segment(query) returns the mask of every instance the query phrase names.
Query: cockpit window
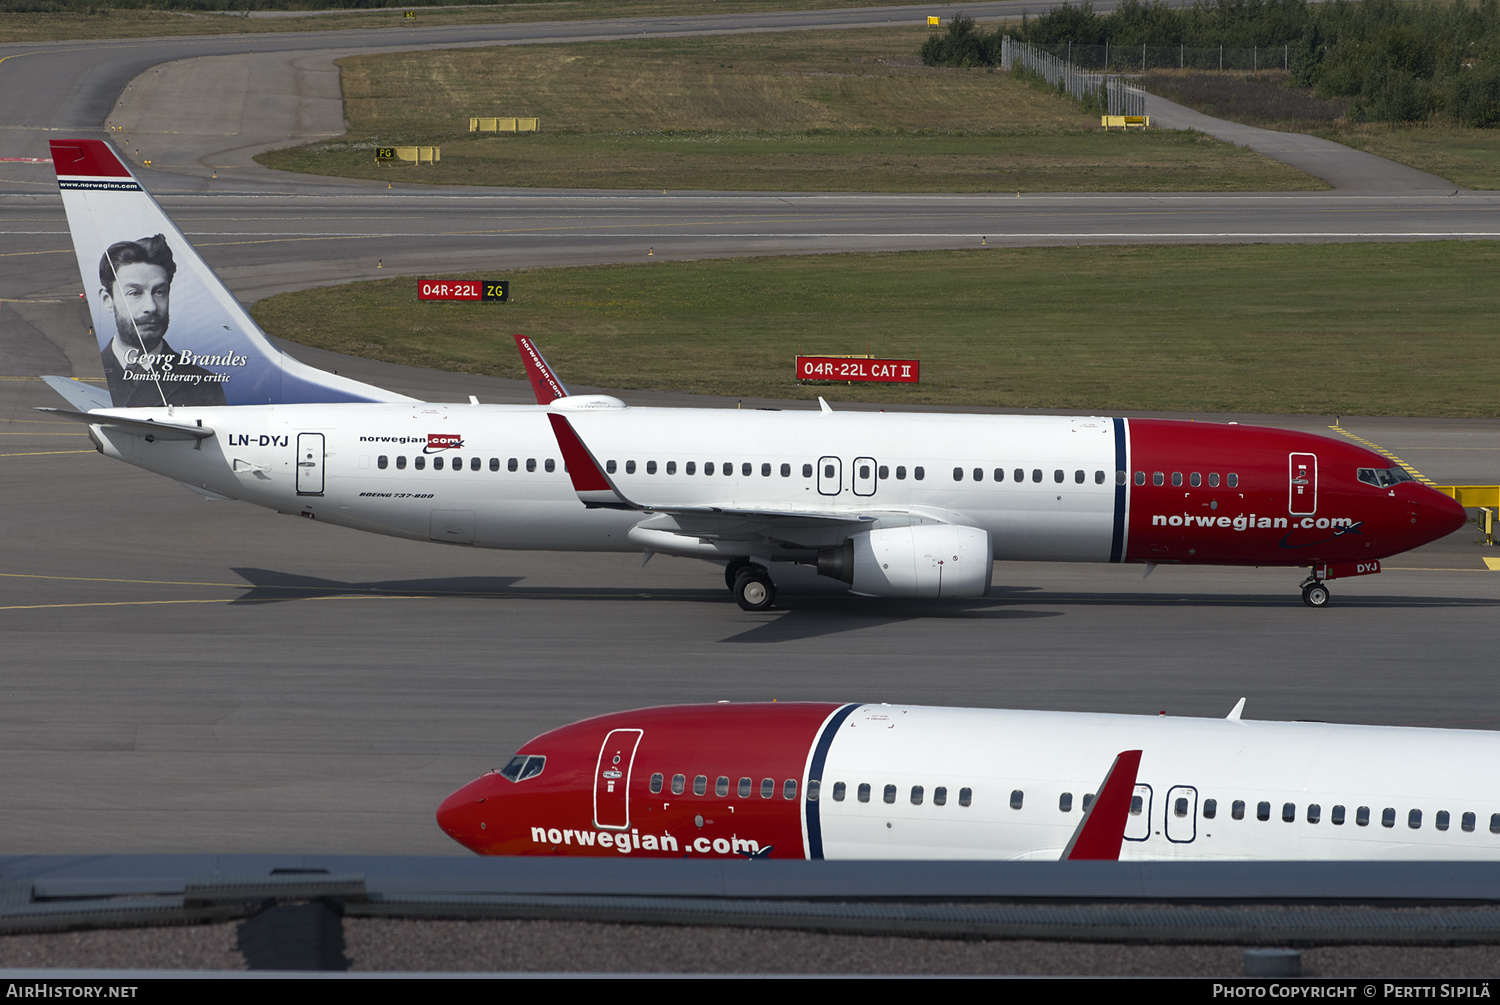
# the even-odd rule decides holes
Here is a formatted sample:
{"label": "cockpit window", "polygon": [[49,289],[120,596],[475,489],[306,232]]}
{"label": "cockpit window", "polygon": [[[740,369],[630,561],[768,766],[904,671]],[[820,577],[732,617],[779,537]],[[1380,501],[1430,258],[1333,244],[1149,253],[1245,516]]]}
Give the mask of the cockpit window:
{"label": "cockpit window", "polygon": [[520,782],[541,775],[545,765],[546,756],[528,755],[521,755],[517,754],[498,772],[504,777],[513,782]]}
{"label": "cockpit window", "polygon": [[1361,482],[1378,487],[1389,487],[1399,483],[1413,481],[1413,477],[1403,468],[1396,467],[1387,469],[1361,468],[1357,470],[1357,479]]}

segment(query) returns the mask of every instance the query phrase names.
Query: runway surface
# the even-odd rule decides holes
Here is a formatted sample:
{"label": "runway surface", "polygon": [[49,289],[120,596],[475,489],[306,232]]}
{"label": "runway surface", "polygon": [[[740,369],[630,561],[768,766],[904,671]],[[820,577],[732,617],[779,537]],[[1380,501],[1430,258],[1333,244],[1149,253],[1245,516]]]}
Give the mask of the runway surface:
{"label": "runway surface", "polygon": [[[1222,715],[1244,694],[1249,717],[1493,727],[1500,721],[1493,678],[1500,586],[1468,532],[1394,561],[1384,575],[1334,583],[1332,607],[1312,612],[1296,596],[1296,570],[1159,569],[1146,581],[1140,567],[1000,565],[986,601],[937,606],[847,598],[815,578],[781,576],[783,610],[747,616],[729,598],[716,567],[681,559],[475,551],[375,538],[230,503],[208,503],[168,481],[98,457],[79,428],[31,410],[60,403],[36,374],[98,375],[98,353],[84,332],[77,275],[49,168],[6,165],[0,182],[0,490],[7,526],[0,573],[0,627],[6,644],[0,708],[0,844],[7,852],[322,851],[459,854],[431,821],[438,800],[536,733],[590,714],[659,702],[812,698]],[[1353,240],[1500,235],[1500,200],[1492,195],[909,197],[590,193],[381,192],[364,183],[245,177],[219,187],[199,174],[152,173],[146,180],[243,300],[285,289],[383,274],[643,258],[810,251],[1129,240]],[[283,44],[263,37],[31,46],[41,55],[0,62],[0,89],[23,66],[36,100],[0,109],[5,154],[35,153],[47,136],[98,127],[124,84],[159,61]],[[1500,422],[1345,420],[1343,427],[1392,450],[1437,482],[1500,482]],[[506,382],[304,354],[309,361],[433,399],[524,400],[524,389]],[[440,41],[436,32],[379,40],[380,46]],[[1297,417],[1282,423],[1325,430],[1333,417]]]}

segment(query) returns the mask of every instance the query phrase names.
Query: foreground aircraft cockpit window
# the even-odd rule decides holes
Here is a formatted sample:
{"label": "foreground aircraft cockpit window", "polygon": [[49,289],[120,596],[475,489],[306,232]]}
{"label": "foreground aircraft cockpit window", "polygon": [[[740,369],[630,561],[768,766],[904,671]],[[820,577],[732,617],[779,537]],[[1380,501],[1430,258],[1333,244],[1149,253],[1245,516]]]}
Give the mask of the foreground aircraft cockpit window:
{"label": "foreground aircraft cockpit window", "polygon": [[1415,479],[1405,470],[1399,467],[1387,469],[1359,468],[1357,472],[1358,481],[1378,487],[1389,487],[1402,482],[1409,482]]}
{"label": "foreground aircraft cockpit window", "polygon": [[518,782],[532,778],[541,774],[544,768],[546,758],[542,756],[518,754],[512,758],[506,766],[500,770],[499,774],[513,782]]}

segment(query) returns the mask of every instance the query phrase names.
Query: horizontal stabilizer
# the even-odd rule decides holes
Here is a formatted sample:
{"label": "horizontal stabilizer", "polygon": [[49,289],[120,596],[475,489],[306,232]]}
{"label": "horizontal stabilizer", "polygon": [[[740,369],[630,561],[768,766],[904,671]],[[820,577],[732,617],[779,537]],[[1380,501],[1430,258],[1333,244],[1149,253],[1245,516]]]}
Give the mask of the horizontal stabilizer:
{"label": "horizontal stabilizer", "polygon": [[97,408],[109,408],[112,404],[110,393],[105,389],[92,386],[76,379],[58,376],[45,376],[40,378],[64,398],[72,406],[82,412]]}
{"label": "horizontal stabilizer", "polygon": [[130,433],[160,440],[203,440],[215,435],[214,429],[206,426],[158,422],[154,420],[123,417],[95,412],[87,413],[55,408],[39,407],[39,411],[88,424],[119,429]]}
{"label": "horizontal stabilizer", "polygon": [[1062,861],[1096,860],[1118,861],[1135,788],[1142,750],[1130,750],[1119,753],[1061,857]]}

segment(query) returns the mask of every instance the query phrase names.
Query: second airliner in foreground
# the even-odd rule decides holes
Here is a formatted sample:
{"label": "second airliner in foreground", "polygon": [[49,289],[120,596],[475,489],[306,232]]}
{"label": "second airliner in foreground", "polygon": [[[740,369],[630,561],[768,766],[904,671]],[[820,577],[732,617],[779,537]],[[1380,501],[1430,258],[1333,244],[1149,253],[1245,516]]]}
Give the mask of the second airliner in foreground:
{"label": "second airliner in foreground", "polygon": [[1243,698],[1224,719],[836,703],[712,704],[640,709],[594,718],[549,731],[523,745],[507,764],[452,793],[436,814],[447,835],[477,853],[506,855],[882,859],[1357,860],[1500,859],[1500,732],[1245,720]]}

